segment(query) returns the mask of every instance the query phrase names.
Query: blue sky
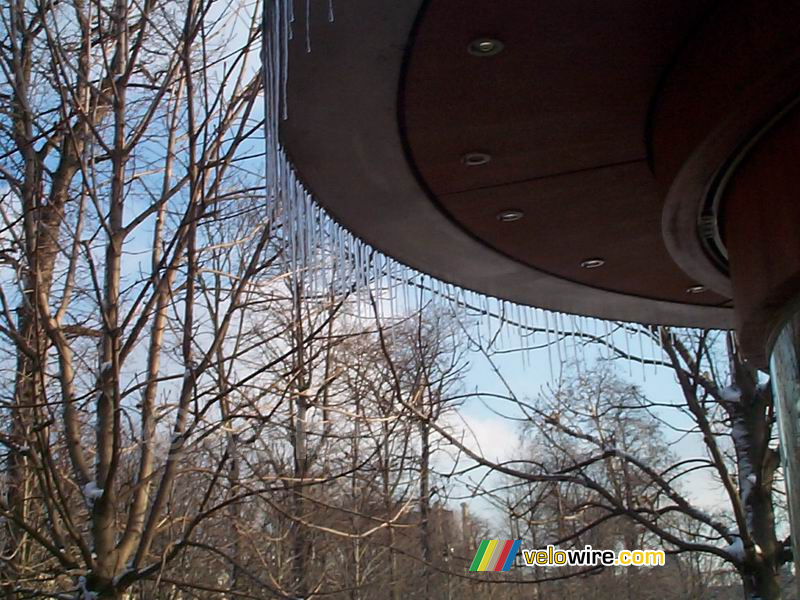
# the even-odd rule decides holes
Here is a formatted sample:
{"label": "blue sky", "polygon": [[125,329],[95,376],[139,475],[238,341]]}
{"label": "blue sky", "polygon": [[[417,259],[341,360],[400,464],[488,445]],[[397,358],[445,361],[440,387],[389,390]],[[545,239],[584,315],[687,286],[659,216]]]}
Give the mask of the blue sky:
{"label": "blue sky", "polygon": [[[459,409],[462,419],[474,434],[472,447],[480,447],[486,457],[493,460],[514,458],[518,451],[520,424],[512,419],[518,412],[512,406],[499,400],[485,400],[470,399]],[[515,394],[521,398],[533,398],[552,380],[546,349],[530,351],[524,363],[520,351],[493,357],[503,377]],[[614,363],[619,375],[625,380],[638,386],[649,400],[666,403],[680,402],[683,395],[670,369],[650,365],[643,369],[642,365],[618,358]],[[693,472],[683,479],[683,491],[705,511],[724,509],[726,504],[723,486],[711,476],[710,470]],[[470,364],[466,372],[464,384],[467,391],[474,391],[505,394],[506,390],[486,359],[479,352],[472,352],[467,356]],[[679,458],[706,457],[706,451],[699,435],[682,436],[664,427],[665,438],[672,446],[672,450]],[[665,409],[659,416],[674,426],[687,427],[691,425],[689,419],[674,410]],[[470,501],[473,511],[492,521],[498,521],[499,517],[484,500]],[[585,351],[585,359],[588,365],[602,357],[603,353],[596,347],[588,347]],[[508,419],[498,416],[498,411],[513,417]]]}

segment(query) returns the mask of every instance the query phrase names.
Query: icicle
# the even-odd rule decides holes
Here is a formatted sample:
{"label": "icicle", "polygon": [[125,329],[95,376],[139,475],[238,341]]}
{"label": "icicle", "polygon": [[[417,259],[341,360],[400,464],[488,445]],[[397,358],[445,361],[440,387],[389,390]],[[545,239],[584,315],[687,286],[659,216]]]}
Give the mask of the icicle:
{"label": "icicle", "polygon": [[585,337],[585,332],[587,328],[587,319],[584,317],[580,317],[579,322],[579,336],[581,351],[582,361],[584,365],[588,365],[586,355],[586,349],[587,345]]}
{"label": "icicle", "polygon": [[547,311],[543,311],[544,319],[544,323],[546,339],[546,343],[548,355],[548,362],[551,380],[554,379],[553,363],[552,352],[552,340],[551,340],[549,324],[548,313]]}
{"label": "icicle", "polygon": [[565,340],[567,344],[567,348],[571,350],[572,355],[572,359],[575,364],[576,370],[578,367],[577,349],[575,343],[575,335],[574,318],[570,314],[569,325],[567,325],[567,315],[562,315],[562,326],[565,332]]}
{"label": "icicle", "polygon": [[302,204],[302,220],[300,225],[303,231],[303,266],[304,270],[310,273],[313,267],[313,245],[311,241],[314,231],[312,218],[313,214],[310,203],[310,199],[307,193],[303,193],[302,187],[297,191],[301,192],[300,196]]}
{"label": "icicle", "polygon": [[284,208],[284,227],[288,226],[290,239],[289,249],[290,255],[290,261],[292,277],[296,278],[298,269],[297,258],[298,249],[297,248],[297,231],[296,233],[297,220],[295,215],[296,207],[294,202],[290,200]]}
{"label": "icicle", "polygon": [[370,249],[365,242],[360,240],[359,243],[360,261],[361,265],[360,273],[361,279],[361,288],[363,293],[368,294],[372,288],[373,284],[373,279],[371,271],[371,267],[372,263]]}
{"label": "icicle", "polygon": [[346,260],[347,262],[347,254],[345,250],[345,239],[346,237],[341,230],[336,230],[336,236],[338,269],[339,281],[341,292],[349,291],[350,286],[348,278]]}
{"label": "icicle", "polygon": [[293,184],[291,188],[292,219],[291,228],[293,232],[295,248],[295,255],[296,274],[300,275],[304,267],[303,237],[304,231],[302,213],[302,203],[298,200],[296,187]]}
{"label": "icicle", "polygon": [[492,337],[492,333],[490,313],[489,304],[489,300],[488,296],[483,296],[483,313],[485,321],[487,338],[487,344],[491,342]]}
{"label": "icicle", "polygon": [[[325,211],[321,210],[319,212],[320,223],[319,228],[319,246],[317,249],[320,259],[320,263],[325,270],[330,270],[333,259],[333,253],[336,249],[333,240],[331,228],[331,219]],[[326,281],[332,281],[333,272],[327,274]]]}
{"label": "icicle", "polygon": [[526,350],[533,344],[535,344],[535,333],[532,327],[529,326],[529,317],[531,317],[531,308],[526,306],[521,308],[521,312],[520,319],[522,331],[522,341]]}
{"label": "icicle", "polygon": [[297,185],[295,188],[295,201],[297,204],[297,209],[296,216],[297,222],[295,226],[298,238],[299,266],[304,278],[307,265],[307,253],[306,255],[308,233],[307,229],[306,206],[303,197],[304,195]]}
{"label": "icicle", "polygon": [[639,330],[640,359],[642,367],[642,372],[643,380],[646,381],[646,364],[644,352],[643,335],[641,330]]}
{"label": "icicle", "polygon": [[561,333],[560,328],[558,324],[559,312],[553,313],[554,331],[556,338],[556,347],[558,362],[558,368],[559,374],[563,372],[564,358],[562,355],[562,342],[563,342]]}
{"label": "icicle", "polygon": [[499,335],[500,331],[499,326],[499,315],[497,312],[497,300],[493,297],[487,297],[487,307],[489,338],[493,343],[496,342],[499,344]]}
{"label": "icicle", "polygon": [[580,373],[581,369],[581,362],[578,356],[578,349],[577,345],[576,338],[577,325],[575,316],[571,314],[570,318],[571,334],[571,339],[573,350],[573,355],[575,363],[576,372]]}
{"label": "icicle", "polygon": [[515,304],[516,314],[516,320],[517,326],[516,330],[517,334],[518,348],[521,355],[521,359],[523,370],[527,370],[528,366],[527,361],[528,357],[526,331],[523,323],[524,319],[523,312],[523,308],[519,304]]}
{"label": "icicle", "polygon": [[563,318],[563,314],[559,312],[555,312],[553,318],[558,342],[557,347],[559,363],[561,364],[560,372],[564,370],[564,365],[569,361],[567,338],[564,334]]}
{"label": "icicle", "polygon": [[661,339],[661,333],[662,327],[658,324],[654,329],[653,335],[654,339],[653,353],[654,363],[654,374],[658,372],[658,364],[662,357],[662,350],[660,341]]}
{"label": "icicle", "polygon": [[327,236],[328,224],[327,217],[323,214],[315,207],[315,219],[317,222],[317,231],[314,250],[315,262],[317,266],[318,275],[316,276],[322,297],[326,297],[330,289],[329,281],[330,269],[327,258],[327,251],[328,245]]}
{"label": "icicle", "polygon": [[506,325],[505,302],[504,300],[498,300],[498,331],[499,349],[507,349],[507,329]]}
{"label": "icicle", "polygon": [[563,315],[563,321],[566,332],[569,338],[569,343],[571,350],[573,360],[577,369],[578,357],[578,350],[576,340],[576,324],[574,315]]}
{"label": "icicle", "polygon": [[469,308],[466,293],[466,291],[459,287],[458,293],[460,298],[461,303],[461,307],[459,315],[462,322],[466,321],[469,317]]}
{"label": "icicle", "polygon": [[421,311],[423,307],[427,303],[428,297],[426,294],[426,274],[422,272],[414,271],[414,283],[412,289],[412,301],[415,312]]}
{"label": "icicle", "polygon": [[413,272],[412,303],[414,312],[421,311],[424,303],[424,296],[425,274],[415,271]]}
{"label": "icicle", "polygon": [[515,305],[508,300],[506,310],[506,318],[507,336],[506,338],[509,350],[514,350],[519,347],[519,344],[515,341],[519,339],[519,323],[515,316]]}
{"label": "icicle", "polygon": [[293,0],[281,0],[286,2],[287,6],[285,11],[286,15],[286,19],[288,24],[288,40],[290,41],[294,39],[293,23],[295,19],[294,12]]}
{"label": "icicle", "polygon": [[357,275],[357,255],[356,240],[349,232],[346,238],[347,264],[347,272],[348,284],[352,292],[358,301],[358,292],[359,294]]}
{"label": "icicle", "polygon": [[410,307],[409,297],[410,275],[408,268],[403,268],[403,293],[404,311],[407,315],[413,312]]}
{"label": "icicle", "polygon": [[379,255],[372,256],[371,267],[373,278],[373,286],[375,296],[379,326],[381,326],[384,322],[384,307],[381,271],[379,261]]}
{"label": "icicle", "polygon": [[349,259],[347,252],[347,235],[343,229],[339,228],[336,232],[337,257],[336,258],[339,263],[339,285],[341,286],[342,292],[350,293],[350,281],[347,275],[347,262]]}
{"label": "icicle", "polygon": [[648,335],[650,342],[650,350],[651,358],[653,362],[653,369],[654,373],[657,373],[656,354],[655,348],[654,333],[654,327],[648,327],[649,334]]}
{"label": "icicle", "polygon": [[365,242],[360,241],[361,263],[362,267],[361,271],[362,279],[362,289],[367,290],[372,286],[371,267],[372,264],[371,251]]}
{"label": "icicle", "polygon": [[[388,283],[387,287],[390,318],[391,322],[394,323],[397,314],[395,301],[396,299],[396,283],[394,277],[394,260],[388,260],[386,266]],[[394,328],[392,325],[392,333],[394,332]]]}
{"label": "icicle", "polygon": [[311,4],[311,0],[306,0],[305,9],[305,23],[306,45],[306,52],[309,53],[311,52],[311,43],[310,26],[311,12],[310,8]]}
{"label": "icicle", "polygon": [[360,295],[362,288],[362,275],[363,269],[361,247],[361,241],[355,238],[354,237],[352,246],[353,256],[353,262],[352,260],[353,270],[352,275],[353,281],[353,285],[357,295]]}
{"label": "icicle", "polygon": [[[291,38],[291,32],[290,21],[287,15],[284,14],[282,19],[281,35],[283,45],[282,52],[282,62],[280,74],[281,84],[281,115],[284,120],[288,119],[288,59],[289,53],[288,49]],[[288,0],[289,10],[293,4],[293,0]],[[282,9],[281,13],[286,13]]]}
{"label": "icicle", "polygon": [[312,271],[318,270],[320,266],[318,260],[319,255],[318,251],[320,244],[320,212],[319,208],[307,192],[306,196],[309,207],[309,225],[310,229],[309,244],[309,254],[313,262]]}
{"label": "icicle", "polygon": [[532,348],[536,347],[541,337],[540,332],[536,330],[540,328],[540,319],[537,315],[537,310],[533,307],[527,307],[524,316],[525,322],[528,329],[530,338],[527,343],[526,346],[528,354],[528,363],[532,365],[533,352]]}
{"label": "icicle", "polygon": [[[396,314],[393,301],[393,292],[395,285],[394,281],[390,277],[388,290],[390,295],[389,300],[389,305],[388,310],[389,314],[388,321],[388,327],[391,341],[394,346],[395,341],[396,319]],[[391,273],[393,261],[389,260],[388,267]]]}
{"label": "icicle", "polygon": [[626,361],[628,365],[629,372],[629,376],[633,377],[632,376],[632,359],[630,345],[630,340],[631,334],[627,324],[623,324],[624,330],[625,339],[626,347]]}
{"label": "icicle", "polygon": [[[395,325],[402,321],[399,317],[419,310],[430,302],[464,320],[474,322],[478,339],[485,328],[487,348],[496,338],[499,350],[514,349],[521,343],[523,368],[531,364],[531,349],[537,345],[537,333],[544,333],[551,379],[555,375],[553,347],[555,343],[559,369],[571,359],[579,370],[586,363],[586,347],[600,344],[599,355],[610,359],[615,357],[614,347],[621,343],[616,332],[620,326],[625,337],[625,352],[631,374],[631,335],[639,334],[639,356],[645,380],[647,362],[642,335],[647,332],[650,338],[650,352],[655,372],[663,354],[659,337],[662,327],[647,328],[583,317],[548,311],[521,306],[517,303],[463,289],[423,274],[384,256],[342,228],[320,207],[297,178],[279,141],[279,120],[288,118],[288,46],[294,34],[295,8],[291,0],[277,0],[265,3],[264,18],[265,31],[262,58],[264,65],[266,208],[270,236],[282,240],[281,259],[296,282],[301,281],[312,291],[341,294],[353,292],[357,318],[372,312],[362,313],[363,293],[374,292],[378,323],[389,327],[393,337]],[[305,48],[311,52],[311,0],[305,0]],[[327,15],[329,23],[334,21],[333,0],[328,0]],[[397,284],[403,287],[401,299]],[[588,333],[593,325],[595,335]]]}
{"label": "icicle", "polygon": [[351,268],[350,273],[351,283],[356,303],[356,313],[359,318],[361,315],[361,301],[360,268],[359,240],[353,238],[351,247],[352,257],[350,264]]}

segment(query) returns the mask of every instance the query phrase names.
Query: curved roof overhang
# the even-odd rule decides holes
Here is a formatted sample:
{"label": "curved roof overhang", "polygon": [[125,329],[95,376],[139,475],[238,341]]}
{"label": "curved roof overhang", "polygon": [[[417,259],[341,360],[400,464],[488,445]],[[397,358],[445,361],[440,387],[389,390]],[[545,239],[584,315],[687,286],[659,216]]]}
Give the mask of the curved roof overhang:
{"label": "curved roof overhang", "polygon": [[[281,124],[282,142],[302,181],[336,220],[372,246],[408,265],[450,283],[523,304],[572,313],[647,323],[726,328],[732,325],[731,290],[723,267],[698,237],[699,221],[710,185],[733,154],[799,87],[786,73],[799,74],[786,38],[765,44],[741,31],[750,3],[679,0],[654,4],[631,0],[608,3],[511,1],[475,4],[449,0],[390,2],[350,0],[335,5],[335,23],[327,23],[327,10],[312,6],[309,28],[311,51],[307,52],[303,15],[298,15],[289,54],[288,119]],[[759,79],[742,93],[741,65],[721,69],[728,79],[702,69],[705,54],[730,37],[744,41],[728,64],[755,54],[749,73],[763,61],[771,63],[761,103],[748,102],[743,118],[736,94],[757,94]],[[503,51],[492,57],[476,57],[466,51],[471,41],[484,36],[503,40]],[[490,154],[490,163],[466,166],[461,158],[471,151]],[[703,100],[696,87],[704,72],[714,94]],[[496,215],[511,208],[525,214],[515,222],[501,222]],[[694,150],[721,138],[715,153],[698,157]],[[606,262],[598,269],[583,269],[580,263],[597,256]],[[700,283],[709,288],[702,293],[687,293]],[[725,53],[710,52],[712,67]],[[681,120],[684,106],[697,112]],[[776,26],[766,17],[759,26]],[[716,102],[717,114],[706,113]]]}

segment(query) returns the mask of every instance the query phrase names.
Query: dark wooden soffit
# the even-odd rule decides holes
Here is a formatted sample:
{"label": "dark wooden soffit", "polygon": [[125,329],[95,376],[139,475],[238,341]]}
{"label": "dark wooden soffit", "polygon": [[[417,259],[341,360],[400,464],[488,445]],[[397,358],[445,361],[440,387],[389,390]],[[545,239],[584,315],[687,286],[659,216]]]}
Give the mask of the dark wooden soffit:
{"label": "dark wooden soffit", "polygon": [[766,367],[768,363],[770,338],[797,307],[800,297],[800,205],[798,198],[800,180],[800,107],[795,107],[760,139],[743,160],[726,189],[721,220],[730,255],[731,279],[737,303],[736,328],[743,351],[759,366]]}
{"label": "dark wooden soffit", "polygon": [[[672,13],[659,6],[643,11],[639,2],[605,2],[602,14],[586,2],[460,2],[430,0],[425,18],[418,19],[424,1],[385,2],[351,0],[335,4],[335,23],[329,23],[326,6],[311,3],[311,52],[307,52],[305,36],[297,33],[289,45],[288,119],[281,123],[281,140],[302,182],[337,221],[373,246],[407,265],[451,283],[521,304],[604,318],[671,325],[728,327],[732,314],[723,297],[684,293],[695,282],[674,269],[658,240],[659,206],[645,158],[645,123],[649,98],[676,45],[702,11],[695,2],[680,1]],[[478,35],[504,36],[508,46],[496,59],[510,62],[504,72],[466,53],[466,43]],[[494,152],[489,170],[462,170],[459,160],[461,153],[472,150]],[[494,215],[508,203],[519,204],[529,217],[497,230]],[[618,90],[605,80],[615,72],[636,71],[633,82]],[[601,270],[577,270],[578,260],[599,254],[608,261]],[[403,75],[411,47],[409,67],[416,73],[417,51],[427,49],[418,78]],[[425,43],[427,21],[440,3],[445,12]],[[559,71],[566,69],[570,88],[556,86]],[[294,22],[295,33],[306,31],[303,11]],[[425,167],[421,149],[432,157],[422,179],[417,169]],[[536,39],[546,43],[539,55],[529,47]],[[578,19],[585,32],[562,28]],[[425,100],[412,115],[414,95]],[[657,50],[648,50],[644,39],[657,40]],[[527,12],[534,3],[545,12],[532,15]],[[597,106],[610,108],[608,117],[599,116]],[[405,143],[414,143],[414,166]],[[488,117],[484,108],[501,103]],[[548,101],[545,87],[558,96]],[[456,208],[470,207],[456,219]],[[398,121],[407,123],[408,140]],[[477,89],[485,98],[469,97]],[[621,15],[632,9],[636,18]],[[678,22],[665,28],[663,21]]]}
{"label": "dark wooden soffit", "polygon": [[[401,95],[401,123],[411,160],[437,204],[469,233],[509,257],[556,276],[582,284],[646,298],[705,305],[726,305],[727,298],[710,291],[690,295],[686,290],[697,284],[671,260],[661,236],[662,201],[647,158],[648,115],[660,81],[678,52],[713,4],[707,0],[674,0],[669,2],[557,0],[513,0],[475,3],[464,0],[430,0],[420,18],[408,53]],[[477,57],[466,51],[471,41],[484,36],[501,40],[505,48],[495,56]],[[461,156],[471,152],[489,153],[491,161],[481,166],[465,166]],[[499,222],[495,215],[506,209],[520,209],[525,217],[512,223]],[[605,265],[591,270],[580,267],[584,258],[603,257]]]}

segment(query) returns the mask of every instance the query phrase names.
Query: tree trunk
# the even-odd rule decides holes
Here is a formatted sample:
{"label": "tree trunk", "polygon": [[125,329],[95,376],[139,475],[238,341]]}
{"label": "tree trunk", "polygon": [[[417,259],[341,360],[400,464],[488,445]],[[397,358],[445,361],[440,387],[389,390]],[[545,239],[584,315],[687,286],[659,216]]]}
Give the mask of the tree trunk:
{"label": "tree trunk", "polygon": [[782,554],[782,545],[776,538],[773,499],[774,475],[779,463],[778,454],[769,447],[772,423],[769,408],[771,404],[769,389],[758,387],[758,374],[741,361],[736,353],[732,355],[734,378],[740,397],[727,407],[732,423],[732,435],[737,462],[738,482],[742,504],[745,512],[748,531],[755,545],[753,549],[747,549],[747,558],[742,570],[745,591],[749,598],[754,597],[763,600],[779,600],[781,596],[779,578],[780,558]]}
{"label": "tree trunk", "polygon": [[431,557],[429,517],[430,510],[429,467],[430,456],[429,437],[429,425],[425,422],[421,422],[420,426],[421,446],[420,473],[420,497],[419,501],[420,513],[420,530],[422,569],[423,598],[430,598],[430,582],[431,574],[430,563]]}
{"label": "tree trunk", "polygon": [[[20,351],[18,355],[14,399],[14,407],[11,416],[9,436],[15,446],[9,449],[6,474],[7,502],[16,519],[22,522],[28,522],[28,516],[31,476],[27,458],[21,450],[30,442],[30,433],[35,421],[34,407],[36,403],[37,393],[36,380],[38,369],[35,361]],[[12,520],[7,520],[7,540],[2,554],[9,559],[4,560],[4,587],[6,597],[10,599],[15,597],[13,582],[22,574],[28,559],[29,550],[24,532]],[[23,305],[18,311],[20,318],[19,328],[24,340],[34,346],[36,341],[34,320]]]}
{"label": "tree trunk", "polygon": [[[309,386],[309,376],[305,356],[303,328],[303,293],[302,282],[298,277],[295,281],[293,292],[294,296],[294,317],[293,330],[295,350],[294,386],[295,386],[292,433],[294,452],[294,482],[291,495],[292,508],[295,519],[303,519],[305,515],[304,482],[308,469],[307,420],[308,402],[306,396]],[[300,600],[308,597],[308,574],[310,547],[307,530],[298,520],[292,523],[292,575],[294,595]]]}
{"label": "tree trunk", "polygon": [[[388,425],[388,421],[384,419],[382,425],[382,433],[380,459],[382,463],[381,467],[382,477],[382,489],[384,504],[386,522],[393,520],[394,502],[391,491],[391,475],[390,440],[392,433]],[[388,528],[389,556],[389,580],[391,600],[400,600],[401,596],[396,545],[396,534],[395,529],[391,524]]]}

